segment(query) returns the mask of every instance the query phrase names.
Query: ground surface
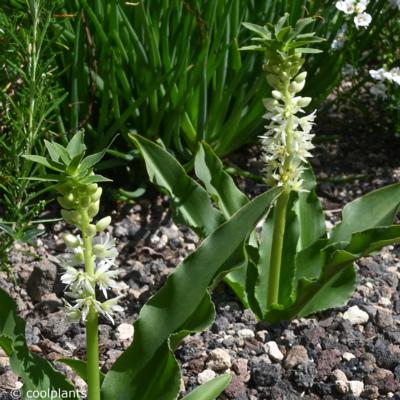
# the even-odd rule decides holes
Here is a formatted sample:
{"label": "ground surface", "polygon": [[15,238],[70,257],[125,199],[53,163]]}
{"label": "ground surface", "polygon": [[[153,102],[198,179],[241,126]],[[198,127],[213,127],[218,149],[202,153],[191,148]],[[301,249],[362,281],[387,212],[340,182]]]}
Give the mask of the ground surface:
{"label": "ground surface", "polygon": [[[344,308],[324,312],[308,319],[295,320],[288,324],[272,325],[257,322],[250,312],[243,309],[225,286],[219,287],[214,294],[218,317],[209,331],[188,337],[176,353],[182,365],[184,390],[189,390],[207,378],[228,370],[233,374],[232,384],[220,398],[225,400],[300,399],[351,399],[358,398],[375,399],[400,398],[400,296],[398,290],[400,271],[400,247],[387,247],[377,256],[363,259],[357,266],[358,274],[357,290]],[[113,212],[114,224],[113,233],[119,244],[120,284],[115,293],[126,295],[123,305],[125,312],[117,318],[114,327],[104,320],[100,325],[102,366],[106,370],[130,342],[125,323],[131,324],[137,318],[140,307],[162,284],[168,275],[181,260],[198,245],[197,237],[186,228],[172,224],[166,198],[155,195],[134,205],[118,206]],[[18,282],[15,288],[4,274],[0,272],[0,286],[8,291],[17,301],[20,313],[27,320],[27,337],[32,350],[54,361],[61,357],[83,357],[84,327],[66,320],[61,299],[64,289],[59,280],[60,270],[50,257],[64,251],[61,235],[66,228],[58,222],[38,242],[36,247],[17,245],[10,256]],[[325,134],[342,134],[340,138],[318,145],[312,163],[321,182],[318,191],[332,225],[340,218],[340,210],[345,203],[373,189],[400,179],[400,140],[377,133],[369,133],[367,127],[355,121],[350,125],[357,127],[351,132],[340,132],[349,124],[327,119],[317,127]],[[229,162],[259,174],[259,155],[254,147],[231,156]],[[16,386],[17,377],[9,370],[7,357],[0,350],[0,399],[7,399],[7,391]],[[240,181],[241,185],[251,196],[265,189],[261,185],[248,181]],[[356,324],[344,318],[344,312],[353,306],[360,319]],[[66,372],[79,386],[83,383],[65,367],[57,363],[57,367]]]}

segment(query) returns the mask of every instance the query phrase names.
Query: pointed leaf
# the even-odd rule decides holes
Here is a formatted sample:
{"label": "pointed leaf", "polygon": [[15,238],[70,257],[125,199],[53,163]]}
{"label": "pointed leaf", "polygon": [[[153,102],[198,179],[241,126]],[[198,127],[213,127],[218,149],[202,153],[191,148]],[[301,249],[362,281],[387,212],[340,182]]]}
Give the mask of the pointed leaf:
{"label": "pointed leaf", "polygon": [[295,53],[314,54],[321,53],[324,51],[318,49],[310,48],[296,48],[295,51]]}
{"label": "pointed leaf", "polygon": [[86,147],[83,140],[83,130],[79,130],[72,138],[68,144],[67,149],[71,158],[72,159],[86,151]]}
{"label": "pointed leaf", "polygon": [[188,176],[183,168],[173,156],[159,146],[148,140],[138,135],[129,135],[131,139],[140,151],[146,164],[146,168],[151,182],[167,190],[171,199],[171,205],[174,212],[176,222],[184,223],[204,237],[214,231],[224,220],[223,215],[216,209],[212,206],[207,192],[196,182]]}
{"label": "pointed leaf", "polygon": [[226,218],[228,218],[249,201],[246,195],[239,190],[235,184],[232,178],[223,168],[222,162],[207,143],[203,142],[200,146],[195,158],[195,172],[197,176],[204,184],[207,190],[211,195]]}
{"label": "pointed leaf", "polygon": [[[12,298],[3,290],[0,287],[0,345],[9,357],[11,367],[14,373],[21,377],[24,384],[23,389],[23,398],[27,398],[26,394],[28,390],[51,392],[53,391],[58,394],[66,393],[70,393],[75,390],[74,388],[61,373],[54,369],[47,361],[32,353],[28,349],[25,337],[25,321],[17,315],[16,304]],[[62,398],[57,394],[54,399],[58,400]],[[76,392],[76,398],[78,398],[78,393]]]}
{"label": "pointed leaf", "polygon": [[297,251],[299,251],[311,245],[316,241],[326,235],[325,217],[318,197],[315,191],[316,183],[316,179],[309,164],[302,174],[302,178],[304,181],[304,189],[307,191],[298,193],[298,200],[295,202],[294,209],[297,215],[299,222],[300,233]]}
{"label": "pointed leaf", "polygon": [[[320,249],[315,245],[313,253],[309,248],[301,253],[302,257],[298,257],[296,264],[299,271],[304,268],[299,263],[312,264],[318,259],[320,273],[316,279],[303,277],[299,277],[295,301],[289,308],[272,310],[266,315],[266,319],[271,322],[305,316],[323,310],[344,305],[355,289],[356,275],[353,265],[354,261],[360,258],[380,249],[385,245],[400,243],[400,225],[386,227],[374,228],[353,234],[350,242],[346,245],[342,243],[335,243]],[[319,247],[328,241],[322,240]],[[306,260],[306,254],[311,258]]]}
{"label": "pointed leaf", "polygon": [[195,389],[188,395],[182,398],[182,400],[215,400],[224,390],[230,383],[232,379],[230,374],[225,374],[215,378],[210,381],[203,384]]}
{"label": "pointed leaf", "polygon": [[342,214],[342,222],[337,225],[332,231],[328,242],[332,243],[342,241],[349,241],[353,233],[363,231],[374,227],[391,225],[398,211],[400,204],[400,184],[396,183],[371,192],[351,202],[344,207]]}
{"label": "pointed leaf", "polygon": [[45,166],[50,169],[54,170],[58,172],[63,172],[64,168],[62,164],[57,162],[55,162],[44,157],[36,155],[24,155],[23,157],[31,161]]}
{"label": "pointed leaf", "polygon": [[257,34],[262,38],[267,39],[271,39],[271,33],[267,27],[254,24],[253,23],[243,22],[242,24],[244,27]]}

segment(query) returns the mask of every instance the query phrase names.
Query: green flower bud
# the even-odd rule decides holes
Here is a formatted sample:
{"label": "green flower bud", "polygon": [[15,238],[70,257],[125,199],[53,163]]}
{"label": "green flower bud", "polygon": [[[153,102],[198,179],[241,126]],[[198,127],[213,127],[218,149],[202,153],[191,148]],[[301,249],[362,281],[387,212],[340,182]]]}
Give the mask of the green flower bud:
{"label": "green flower bud", "polygon": [[267,81],[269,84],[270,85],[275,88],[279,88],[281,84],[280,80],[278,76],[274,74],[267,74],[266,79],[267,77]]}
{"label": "green flower bud", "polygon": [[92,218],[97,215],[99,211],[99,208],[100,202],[98,201],[95,202],[90,204],[88,208],[87,207],[87,212],[88,216]]}
{"label": "green flower bud", "polygon": [[96,226],[94,224],[90,224],[86,227],[85,232],[86,236],[94,236],[96,233]]}
{"label": "green flower bud", "polygon": [[74,208],[74,204],[66,199],[65,197],[59,197],[61,196],[57,197],[57,200],[61,207],[63,207],[65,209],[70,209]]}
{"label": "green flower bud", "polygon": [[99,188],[97,183],[92,183],[94,184],[90,184],[86,186],[86,192],[90,195],[94,194],[98,189]]}
{"label": "green flower bud", "polygon": [[111,221],[111,217],[109,216],[103,218],[96,223],[96,228],[97,232],[101,232],[103,231],[110,225]]}
{"label": "green flower bud", "polygon": [[301,91],[304,88],[305,84],[305,80],[303,80],[303,81],[299,83],[294,81],[290,83],[289,90],[291,93],[297,93]]}
{"label": "green flower bud", "polygon": [[91,203],[91,198],[88,196],[84,196],[80,198],[79,203],[82,207],[87,208]]}
{"label": "green flower bud", "polygon": [[280,100],[282,99],[282,94],[281,92],[277,90],[273,90],[272,93],[272,95],[275,99]]}
{"label": "green flower bud", "polygon": [[309,97],[299,97],[297,101],[297,105],[302,108],[305,107],[306,107],[311,103],[312,99]]}
{"label": "green flower bud", "polygon": [[63,240],[67,247],[71,248],[75,248],[79,246],[80,245],[80,241],[79,240],[75,235],[68,233],[63,235]]}
{"label": "green flower bud", "polygon": [[63,210],[65,209],[61,210],[61,214],[64,220],[68,223],[74,225],[79,225],[81,221],[81,216],[78,210]]}
{"label": "green flower bud", "polygon": [[100,187],[99,186],[95,193],[91,195],[91,201],[95,202],[99,200],[102,194],[102,188]]}
{"label": "green flower bud", "polygon": [[304,81],[305,80],[307,76],[307,72],[303,72],[301,73],[294,78],[295,82],[300,83]]}

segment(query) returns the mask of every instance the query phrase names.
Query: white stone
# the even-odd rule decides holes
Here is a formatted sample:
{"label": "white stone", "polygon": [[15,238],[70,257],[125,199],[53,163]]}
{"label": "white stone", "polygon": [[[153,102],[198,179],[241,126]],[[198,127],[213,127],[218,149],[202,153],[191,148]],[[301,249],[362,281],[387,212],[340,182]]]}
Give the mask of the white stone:
{"label": "white stone", "polygon": [[132,324],[122,323],[117,328],[117,336],[119,340],[124,341],[128,340],[132,340],[134,335],[134,328]]}
{"label": "white stone", "polygon": [[350,381],[348,381],[348,386],[350,391],[354,396],[359,397],[363,391],[364,389],[364,384],[362,381],[352,380]]}
{"label": "white stone", "polygon": [[335,369],[331,374],[335,381],[341,381],[346,382],[348,381],[347,377],[343,371],[339,369]]}
{"label": "white stone", "polygon": [[207,363],[207,367],[213,370],[214,371],[220,372],[221,371],[225,371],[230,368],[232,364],[230,355],[229,354],[226,350],[217,348],[211,351],[209,358],[210,361]]}
{"label": "white stone", "polygon": [[262,342],[266,342],[265,341],[268,335],[268,331],[266,330],[259,330],[261,331],[257,331],[256,335],[258,339],[262,341]]}
{"label": "white stone", "polygon": [[353,353],[348,352],[344,352],[342,356],[343,359],[347,361],[351,361],[349,360],[356,358],[355,355],[351,354]]}
{"label": "white stone", "polygon": [[368,322],[369,318],[368,314],[357,306],[352,306],[343,314],[343,318],[350,321],[351,324],[362,324]]}
{"label": "white stone", "polygon": [[385,307],[390,307],[392,304],[391,300],[389,298],[385,297],[381,297],[379,300],[379,304]]}
{"label": "white stone", "polygon": [[256,337],[255,336],[254,332],[250,329],[246,329],[246,328],[238,331],[238,336],[244,339],[248,339]]}
{"label": "white stone", "polygon": [[197,380],[199,384],[203,384],[207,382],[208,382],[216,377],[216,373],[212,370],[211,369],[207,369],[198,374]]}
{"label": "white stone", "polygon": [[282,361],[284,357],[277,344],[275,341],[270,341],[266,343],[264,347],[267,354],[275,361]]}

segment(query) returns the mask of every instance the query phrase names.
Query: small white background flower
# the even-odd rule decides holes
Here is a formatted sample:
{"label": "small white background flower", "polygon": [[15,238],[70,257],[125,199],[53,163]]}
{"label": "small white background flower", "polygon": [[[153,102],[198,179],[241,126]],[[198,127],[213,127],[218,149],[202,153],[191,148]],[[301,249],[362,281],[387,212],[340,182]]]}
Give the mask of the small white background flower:
{"label": "small white background flower", "polygon": [[371,24],[372,19],[371,15],[370,15],[367,13],[360,13],[354,17],[354,21],[356,28],[365,27],[369,26],[370,22]]}

